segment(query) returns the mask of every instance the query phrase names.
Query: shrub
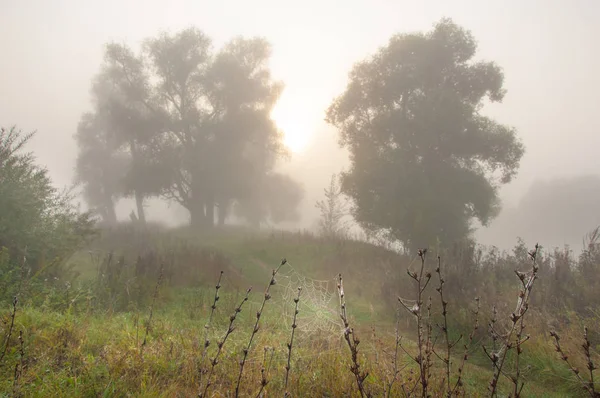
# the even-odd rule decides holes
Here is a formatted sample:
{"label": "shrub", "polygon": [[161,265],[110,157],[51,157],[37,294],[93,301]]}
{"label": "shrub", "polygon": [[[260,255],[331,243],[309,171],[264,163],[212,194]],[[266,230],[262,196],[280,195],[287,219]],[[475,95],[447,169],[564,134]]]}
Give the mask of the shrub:
{"label": "shrub", "polygon": [[[88,213],[80,213],[74,205],[72,192],[59,190],[53,186],[47,170],[37,165],[32,154],[23,150],[35,133],[24,134],[15,127],[8,129],[0,128],[0,210],[0,248],[6,248],[9,257],[2,260],[3,268],[15,267],[26,259],[27,265],[33,273],[43,268],[48,263],[58,265],[80,247],[82,243],[94,233],[94,221]],[[58,273],[59,266],[53,266],[53,271]]]}

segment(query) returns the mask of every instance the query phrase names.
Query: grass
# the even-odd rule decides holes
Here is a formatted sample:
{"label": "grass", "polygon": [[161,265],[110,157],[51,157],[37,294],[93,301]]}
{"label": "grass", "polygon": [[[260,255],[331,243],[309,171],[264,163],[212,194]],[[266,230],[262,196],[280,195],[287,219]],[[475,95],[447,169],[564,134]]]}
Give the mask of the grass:
{"label": "grass", "polygon": [[[98,241],[90,249],[103,255],[114,249],[124,254],[124,264],[134,263],[139,251],[139,240],[154,247],[176,243],[180,249],[174,269],[186,270],[183,276],[165,274],[159,285],[156,269],[140,287],[148,291],[139,301],[131,300],[125,308],[117,309],[93,300],[95,286],[101,266],[88,251],[77,253],[68,265],[77,275],[69,294],[52,290],[28,291],[16,313],[15,323],[6,357],[0,365],[0,396],[63,397],[88,396],[116,396],[181,397],[197,396],[210,378],[209,396],[231,396],[237,389],[240,396],[278,395],[301,396],[360,396],[357,380],[364,384],[363,395],[380,396],[399,396],[417,382],[421,383],[418,364],[404,353],[418,352],[417,336],[410,332],[414,326],[408,315],[397,318],[386,302],[383,281],[391,272],[404,273],[413,260],[364,243],[318,239],[308,234],[270,233],[255,234],[242,229],[207,235],[193,234],[186,230],[169,231],[166,236],[122,239],[117,232]],[[533,314],[528,326],[533,337],[522,347],[520,380],[525,381],[522,397],[557,397],[585,395],[567,366],[558,359],[550,337]],[[332,279],[331,293],[335,294],[335,275],[343,271],[345,320],[353,329],[352,335],[344,334],[342,322],[336,313],[337,326],[333,331],[309,333],[302,329],[303,311],[310,295],[304,288],[296,307],[297,289],[288,297],[283,295],[282,279],[290,269],[314,279]],[[487,386],[495,373],[480,346],[486,337],[479,332],[467,348],[469,356],[461,376],[465,395],[474,397],[489,395]],[[443,361],[433,360],[429,388],[433,396],[439,396],[448,371]],[[463,358],[464,339],[450,355],[452,384],[456,382],[456,368]],[[578,324],[560,340],[566,351],[575,352],[580,341],[574,336]],[[12,308],[7,306],[2,312],[0,335],[4,337],[11,320]],[[448,341],[456,341],[460,325],[448,322]],[[282,265],[275,285],[268,282],[284,256],[290,263]],[[450,318],[458,312],[450,294],[445,294]],[[209,369],[219,349],[220,354],[212,375],[202,374],[200,369]],[[480,329],[484,329],[489,319],[489,308],[481,307],[482,320]],[[512,391],[511,383],[500,377],[498,387],[500,391]],[[299,307],[298,320],[282,315],[284,306],[292,314]],[[236,311],[250,286],[254,287],[240,311]],[[401,348],[397,349],[396,323],[400,326]],[[512,372],[513,357],[508,353],[505,366]],[[222,269],[223,274],[215,301],[215,288]],[[391,376],[396,377],[390,391],[386,390]],[[219,343],[228,332],[227,341],[219,348]],[[292,337],[292,323],[299,324]],[[273,300],[265,301],[265,294],[271,295]],[[360,345],[353,339],[360,336]]]}

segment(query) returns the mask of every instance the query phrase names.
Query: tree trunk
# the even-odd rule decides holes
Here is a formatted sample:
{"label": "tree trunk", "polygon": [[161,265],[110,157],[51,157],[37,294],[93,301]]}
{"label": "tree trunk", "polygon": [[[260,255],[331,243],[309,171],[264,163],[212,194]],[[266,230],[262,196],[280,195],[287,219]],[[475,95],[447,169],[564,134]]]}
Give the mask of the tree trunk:
{"label": "tree trunk", "polygon": [[228,215],[229,205],[228,200],[224,200],[219,203],[218,210],[218,226],[222,228],[225,224],[226,219]]}
{"label": "tree trunk", "polygon": [[143,205],[144,199],[143,195],[136,191],[135,193],[135,197],[137,209],[138,222],[139,221],[141,225],[146,225],[146,221],[145,212]]}
{"label": "tree trunk", "polygon": [[212,193],[207,195],[206,206],[206,227],[210,229],[214,226],[215,218],[215,205],[214,196]]}
{"label": "tree trunk", "polygon": [[[137,189],[134,189],[134,193],[137,209],[137,214],[138,220],[142,226],[146,224],[145,210],[143,206],[144,198],[143,194]],[[134,166],[138,164],[139,156],[135,140],[132,138],[129,143],[132,160],[132,163]]]}
{"label": "tree trunk", "polygon": [[206,222],[206,216],[204,207],[205,203],[200,177],[197,168],[193,167],[190,170],[191,173],[190,196],[188,201],[189,205],[188,209],[190,212],[190,224],[193,229],[203,229]]}
{"label": "tree trunk", "polygon": [[104,221],[107,225],[112,226],[116,225],[118,221],[117,219],[114,202],[110,196],[108,196],[105,201],[104,208],[104,210],[101,215]]}

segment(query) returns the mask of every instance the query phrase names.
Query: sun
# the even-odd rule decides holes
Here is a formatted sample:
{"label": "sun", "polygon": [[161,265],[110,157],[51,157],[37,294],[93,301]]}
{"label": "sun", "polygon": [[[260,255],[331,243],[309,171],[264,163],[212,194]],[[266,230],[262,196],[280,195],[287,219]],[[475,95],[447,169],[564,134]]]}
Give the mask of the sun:
{"label": "sun", "polygon": [[284,97],[274,108],[271,114],[271,118],[283,133],[285,146],[294,153],[300,153],[305,150],[309,141],[312,131],[312,126],[306,120],[302,118],[302,109],[306,109],[297,101],[286,100]]}

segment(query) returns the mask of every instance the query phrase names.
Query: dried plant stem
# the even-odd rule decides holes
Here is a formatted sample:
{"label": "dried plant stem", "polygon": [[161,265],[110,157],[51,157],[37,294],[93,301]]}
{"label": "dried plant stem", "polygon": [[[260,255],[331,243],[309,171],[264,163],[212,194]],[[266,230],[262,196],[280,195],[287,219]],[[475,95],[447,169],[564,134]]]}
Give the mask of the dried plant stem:
{"label": "dried plant stem", "polygon": [[143,355],[144,347],[146,346],[151,326],[151,322],[153,317],[153,312],[156,301],[158,297],[160,286],[161,286],[164,274],[164,263],[161,263],[158,280],[157,281],[153,295],[152,301],[150,306],[148,319],[147,319],[144,338],[142,343],[140,347],[140,357],[144,356]]}
{"label": "dried plant stem", "polygon": [[441,359],[444,363],[446,372],[445,383],[446,381],[446,396],[451,397],[453,392],[451,388],[451,382],[450,378],[451,368],[451,354],[452,344],[450,343],[448,331],[447,307],[448,303],[445,299],[443,287],[445,282],[441,274],[441,259],[438,255],[438,265],[435,272],[438,273],[439,287],[435,289],[439,292],[442,308],[443,324],[441,328],[444,338],[446,346],[445,356]]}
{"label": "dried plant stem", "polygon": [[248,354],[251,348],[251,345],[255,336],[259,330],[259,324],[262,313],[265,305],[267,301],[271,298],[270,291],[271,286],[275,285],[276,281],[275,277],[281,267],[287,263],[287,259],[283,259],[278,267],[272,271],[272,275],[269,283],[265,289],[263,300],[260,308],[256,314],[256,319],[255,324],[253,329],[248,343],[246,347],[243,351],[243,356],[240,362],[240,368],[237,381],[235,392],[235,397],[239,397],[239,389],[241,382],[246,361]]}
{"label": "dried plant stem", "polygon": [[204,367],[205,358],[206,358],[210,344],[208,336],[209,330],[216,308],[217,302],[219,299],[219,290],[221,287],[221,282],[224,271],[220,271],[220,274],[217,283],[215,287],[215,293],[213,303],[212,302],[209,318],[207,322],[204,327],[205,330],[204,335],[203,352],[199,364],[199,385],[202,385],[202,377],[208,372]]}
{"label": "dried plant stem", "polygon": [[17,397],[21,396],[20,391],[20,378],[23,371],[24,365],[24,360],[25,356],[24,345],[23,332],[20,330],[18,340],[19,338],[19,361],[15,365],[14,377],[13,386],[13,396]]}
{"label": "dried plant stem", "polygon": [[[274,354],[274,348],[265,347],[264,350],[263,365],[261,369],[261,377],[260,388],[255,398],[259,398],[263,396],[263,392],[265,389],[269,381],[268,378],[268,374],[273,360]],[[272,353],[267,361],[267,357],[269,351]]]}
{"label": "dried plant stem", "polygon": [[520,372],[520,358],[522,351],[521,346],[523,342],[523,331],[525,326],[524,323],[524,317],[519,318],[519,326],[517,327],[515,343],[516,347],[515,371],[515,375],[513,380],[514,386],[513,393],[513,397],[516,398],[520,397],[523,388],[525,383],[519,384]]}
{"label": "dried plant stem", "polygon": [[399,330],[399,325],[400,319],[397,317],[395,329],[395,345],[393,361],[393,374],[387,385],[387,390],[385,394],[386,397],[390,397],[391,395],[392,388],[397,379],[399,372],[400,374],[400,370],[398,367],[398,354],[401,344],[401,336]]}
{"label": "dried plant stem", "polygon": [[578,380],[582,386],[588,393],[590,397],[595,398],[600,397],[600,392],[596,391],[594,381],[593,372],[596,368],[591,359],[591,355],[589,350],[590,346],[588,335],[587,326],[584,329],[584,342],[582,345],[587,362],[587,367],[590,377],[589,381],[584,380],[579,369],[575,368],[569,360],[560,343],[560,337],[557,332],[553,331],[550,334],[554,339],[555,350],[560,354],[561,360],[563,360]]}
{"label": "dried plant stem", "polygon": [[285,378],[284,397],[288,397],[291,395],[288,390],[289,375],[291,367],[291,358],[292,352],[295,333],[297,326],[297,316],[299,312],[298,308],[300,299],[300,296],[302,289],[301,287],[298,287],[298,294],[296,298],[294,298],[295,308],[293,322],[291,326],[292,329],[290,341],[287,345],[288,352],[287,363],[285,367],[286,371]]}
{"label": "dried plant stem", "polygon": [[589,372],[590,381],[589,386],[592,393],[596,397],[600,396],[600,392],[596,392],[595,388],[594,375],[593,373],[596,368],[595,364],[593,363],[590,351],[591,344],[588,337],[588,330],[587,325],[584,329],[584,340],[583,347],[587,362],[587,368]]}
{"label": "dried plant stem", "polygon": [[[418,357],[410,356],[419,366],[420,375],[419,377],[422,390],[422,394],[424,397],[428,396],[428,376],[429,372],[428,367],[430,360],[430,325],[429,323],[427,336],[424,336],[424,324],[422,307],[423,305],[423,293],[430,281],[432,276],[430,272],[425,272],[425,256],[428,249],[419,249],[418,254],[421,260],[421,265],[419,273],[407,270],[408,275],[416,281],[417,289],[417,297],[416,302],[411,308],[398,296],[398,300],[407,311],[415,316],[417,320],[417,331]],[[424,347],[425,343],[429,346]],[[428,307],[430,311],[430,303]]]}
{"label": "dried plant stem", "polygon": [[15,321],[19,299],[25,277],[25,266],[27,262],[26,250],[20,267],[21,269],[18,288],[12,302],[11,319],[8,331],[5,337],[5,341],[3,346],[2,353],[0,353],[0,366],[2,366],[3,361],[8,349],[14,328]]}
{"label": "dried plant stem", "polygon": [[340,314],[344,327],[344,337],[350,349],[352,360],[351,370],[355,377],[361,397],[366,397],[370,396],[367,392],[364,386],[364,380],[368,377],[368,372],[360,372],[360,365],[358,362],[358,350],[357,348],[360,342],[354,331],[350,326],[348,321],[342,275],[339,273],[337,286],[340,303]]}
{"label": "dried plant stem", "polygon": [[243,304],[248,301],[249,295],[253,287],[249,287],[245,296],[238,306],[235,308],[234,312],[230,317],[230,322],[227,330],[222,340],[217,342],[217,351],[215,355],[211,361],[211,368],[209,373],[207,377],[207,381],[203,391],[201,391],[198,395],[199,398],[207,397],[208,391],[211,385],[211,379],[214,373],[216,365],[218,364],[218,359],[229,336],[236,329],[233,325],[236,319],[238,314],[242,311]]}
{"label": "dried plant stem", "polygon": [[494,352],[497,350],[498,345],[499,335],[496,331],[497,316],[498,312],[495,304],[492,308],[492,316],[488,325],[488,331],[490,334],[492,338],[492,348]]}
{"label": "dried plant stem", "polygon": [[0,355],[0,364],[2,364],[2,362],[7,352],[14,327],[15,319],[17,310],[18,298],[16,294],[13,299],[12,306],[11,317],[11,321],[6,335],[2,353]]}
{"label": "dried plant stem", "polygon": [[458,389],[462,387],[462,377],[464,370],[465,363],[468,359],[468,354],[469,348],[472,344],[473,339],[475,334],[479,327],[479,318],[480,302],[479,298],[476,298],[476,308],[474,312],[474,316],[475,318],[473,328],[469,336],[468,341],[464,345],[464,350],[460,366],[458,370],[457,380],[449,395],[450,396],[454,395],[458,393]]}
{"label": "dried plant stem", "polygon": [[[516,346],[518,352],[520,347],[530,337],[521,338],[514,343],[512,341],[513,335],[522,333],[524,326],[521,321],[527,311],[533,285],[536,279],[539,268],[536,262],[540,247],[537,243],[535,249],[528,253],[533,261],[532,270],[528,275],[521,272],[515,271],[521,281],[523,288],[520,292],[517,304],[515,311],[511,315],[511,325],[509,330],[505,337],[499,352],[490,352],[483,346],[484,351],[493,364],[494,370],[494,374],[489,386],[490,396],[493,397],[497,395],[498,382],[502,374],[514,384],[514,388],[515,398],[519,397],[524,384],[519,385],[517,377],[507,375],[503,370],[507,355],[509,350]],[[493,335],[499,335],[491,326]],[[519,374],[518,361],[516,372]]]}
{"label": "dried plant stem", "polygon": [[426,329],[425,355],[426,367],[425,367],[427,383],[429,386],[429,381],[431,377],[431,370],[433,366],[432,359],[432,354],[434,350],[435,341],[432,341],[433,332],[431,320],[432,318],[431,314],[432,302],[431,295],[428,300],[427,310]]}

